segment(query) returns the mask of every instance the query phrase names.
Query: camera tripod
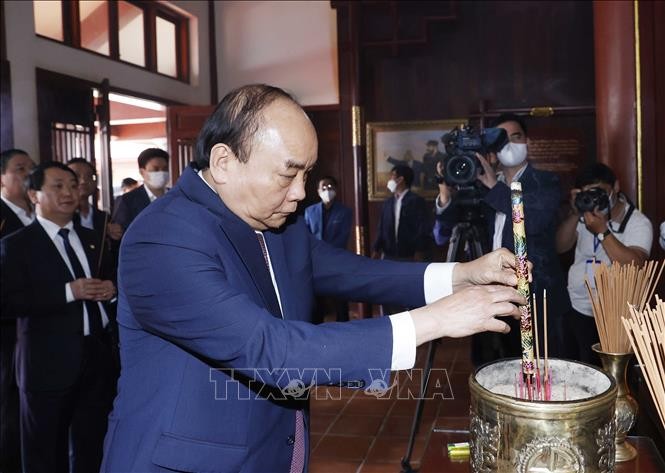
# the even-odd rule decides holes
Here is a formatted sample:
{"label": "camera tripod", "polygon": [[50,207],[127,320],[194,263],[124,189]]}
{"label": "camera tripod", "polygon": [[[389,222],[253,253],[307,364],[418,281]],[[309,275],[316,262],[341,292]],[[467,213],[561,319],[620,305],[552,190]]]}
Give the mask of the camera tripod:
{"label": "camera tripod", "polygon": [[[465,261],[471,261],[483,255],[485,246],[483,236],[483,230],[480,223],[481,219],[476,212],[476,208],[464,211],[462,221],[456,224],[452,231],[447,254],[446,262]],[[421,423],[425,400],[429,384],[429,379],[439,340],[439,338],[428,342],[427,357],[422,380],[420,395],[417,402],[406,452],[401,461],[402,473],[416,473],[411,464],[411,458],[415,442]]]}

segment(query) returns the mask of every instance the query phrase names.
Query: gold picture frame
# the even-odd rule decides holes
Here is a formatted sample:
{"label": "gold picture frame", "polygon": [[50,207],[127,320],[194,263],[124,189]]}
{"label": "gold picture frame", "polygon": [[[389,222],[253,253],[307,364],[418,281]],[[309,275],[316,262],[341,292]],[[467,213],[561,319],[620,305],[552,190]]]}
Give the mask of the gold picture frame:
{"label": "gold picture frame", "polygon": [[[392,167],[397,164],[406,164],[414,170],[414,181],[410,189],[427,199],[434,199],[439,192],[433,175],[437,161],[443,158],[444,151],[441,137],[456,127],[468,123],[466,118],[428,121],[394,122],[370,122],[366,124],[367,142],[367,163],[368,201],[379,201],[385,199],[391,195],[386,186]],[[433,154],[426,154],[428,141],[436,141],[439,149]]]}

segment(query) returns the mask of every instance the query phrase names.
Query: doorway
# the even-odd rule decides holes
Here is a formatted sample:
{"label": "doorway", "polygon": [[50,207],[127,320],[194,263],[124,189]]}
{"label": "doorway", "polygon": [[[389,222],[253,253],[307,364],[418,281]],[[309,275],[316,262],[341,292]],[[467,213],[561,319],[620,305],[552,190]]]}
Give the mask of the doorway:
{"label": "doorway", "polygon": [[[115,199],[122,194],[121,185],[124,178],[131,178],[142,184],[142,179],[139,173],[137,161],[138,156],[144,149],[154,147],[168,150],[166,123],[166,104],[155,101],[137,97],[122,93],[110,92],[108,96],[110,133],[109,148],[109,165],[110,187],[108,191],[103,190],[102,195]],[[100,156],[103,137],[98,135],[94,143]],[[101,97],[102,92],[96,88],[93,92],[96,98]],[[103,207],[111,207],[105,202],[101,202]],[[102,175],[102,170],[98,168],[98,173]]]}

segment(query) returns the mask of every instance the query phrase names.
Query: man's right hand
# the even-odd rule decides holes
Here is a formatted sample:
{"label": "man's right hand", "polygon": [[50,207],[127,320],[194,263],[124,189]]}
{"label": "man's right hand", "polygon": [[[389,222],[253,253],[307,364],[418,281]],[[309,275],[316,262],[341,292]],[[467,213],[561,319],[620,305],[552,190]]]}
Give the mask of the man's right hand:
{"label": "man's right hand", "polygon": [[97,300],[103,297],[104,292],[107,290],[103,281],[95,278],[80,278],[71,282],[70,286],[73,295],[76,300]]}
{"label": "man's right hand", "polygon": [[[437,199],[439,207],[445,207],[448,203],[450,199],[451,192],[449,187],[444,181],[438,184],[439,192]],[[440,161],[436,163],[436,169],[437,177],[444,177],[444,169],[443,162]]]}
{"label": "man's right hand", "polygon": [[497,285],[468,287],[447,297],[438,300],[426,306],[410,311],[416,332],[416,344],[419,345],[431,340],[443,337],[463,337],[485,331],[504,333],[510,332],[509,326],[504,322],[494,317],[501,316],[511,316],[518,319],[520,315],[517,304],[523,305],[527,302],[514,288]]}

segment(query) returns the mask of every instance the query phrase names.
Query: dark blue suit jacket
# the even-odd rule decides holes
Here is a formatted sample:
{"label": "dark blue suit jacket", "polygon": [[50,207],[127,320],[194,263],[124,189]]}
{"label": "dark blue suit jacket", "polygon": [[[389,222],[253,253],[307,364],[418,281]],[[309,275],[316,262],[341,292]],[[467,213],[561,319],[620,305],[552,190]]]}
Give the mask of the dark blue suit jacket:
{"label": "dark blue suit jacket", "polygon": [[[17,359],[17,384],[26,391],[61,390],[72,386],[84,368],[83,301],[66,302],[65,285],[74,279],[62,257],[41,224],[36,219],[32,224],[2,239],[0,243],[2,274],[2,312],[18,318],[16,355]],[[99,248],[96,243],[96,234],[90,230],[78,227],[76,231],[85,251],[92,276],[107,279],[107,274],[97,274],[97,262],[99,258]]]}
{"label": "dark blue suit jacket", "polygon": [[424,199],[413,191],[409,191],[403,198],[401,205],[397,242],[395,238],[395,220],[394,216],[395,202],[396,197],[392,196],[384,201],[376,239],[373,245],[373,251],[382,252],[389,258],[412,258],[416,252],[421,252],[426,249],[428,232],[431,224],[428,220],[428,216]]}
{"label": "dark blue suit jacket", "polygon": [[121,225],[123,230],[127,230],[129,226],[142,210],[146,208],[151,203],[144,186],[141,186],[121,196],[115,210],[112,221]]}
{"label": "dark blue suit jacket", "polygon": [[[528,258],[533,264],[533,276],[532,291],[540,295],[545,288],[548,292],[549,315],[561,315],[570,309],[570,305],[564,275],[560,265],[555,245],[558,210],[561,198],[559,179],[556,174],[536,169],[528,164],[518,182],[522,183]],[[494,234],[496,211],[500,211],[507,215],[502,235],[502,246],[514,252],[514,240],[511,216],[512,212],[509,185],[499,181],[483,198],[483,213],[486,219],[490,245]],[[438,216],[434,231],[437,243],[444,243],[450,231],[459,218],[459,209],[454,199],[443,214]]]}
{"label": "dark blue suit jacket", "polygon": [[184,171],[176,186],[142,213],[124,236],[120,256],[118,321],[120,328],[122,373],[105,443],[104,472],[143,472],[171,470],[193,472],[288,472],[292,456],[296,409],[306,408],[307,402],[286,397],[276,388],[292,391],[298,378],[306,385],[349,383],[362,387],[388,379],[392,353],[392,329],[388,318],[317,325],[309,323],[316,292],[348,299],[418,306],[424,304],[423,276],[426,265],[371,260],[333,247],[313,237],[301,218],[289,221],[278,231],[264,233],[274,270],[284,314],[282,319],[271,280],[254,230],[232,213],[191,167]]}
{"label": "dark blue suit jacket", "polygon": [[334,201],[328,213],[324,230],[323,223],[324,206],[323,202],[311,205],[305,209],[304,219],[311,233],[319,239],[324,241],[337,248],[346,249],[352,225],[352,213],[351,209],[336,201]]}

